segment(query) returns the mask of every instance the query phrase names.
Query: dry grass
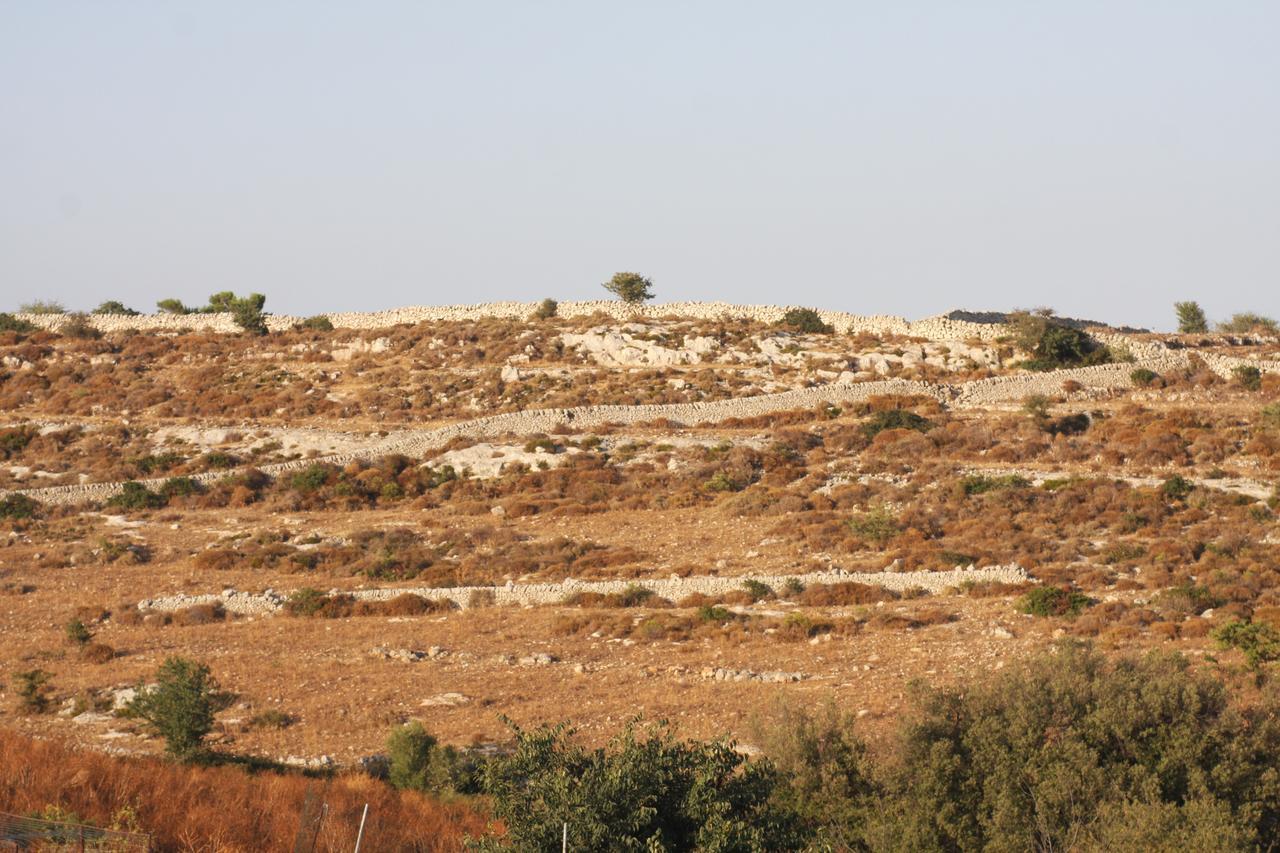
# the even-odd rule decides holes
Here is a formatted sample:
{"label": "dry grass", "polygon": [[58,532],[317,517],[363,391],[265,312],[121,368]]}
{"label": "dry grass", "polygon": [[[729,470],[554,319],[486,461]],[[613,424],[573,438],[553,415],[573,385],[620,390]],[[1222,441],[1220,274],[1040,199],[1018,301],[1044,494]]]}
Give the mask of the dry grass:
{"label": "dry grass", "polygon": [[92,824],[150,833],[158,850],[234,852],[292,850],[307,790],[320,791],[328,810],[317,840],[316,851],[347,851],[352,848],[362,806],[370,804],[370,821],[364,843],[367,850],[457,851],[466,835],[479,836],[486,831],[486,819],[467,803],[445,804],[411,792],[400,792],[366,776],[340,776],[331,780],[309,779],[298,773],[248,772],[237,767],[181,767],[153,759],[127,759],[79,749],[54,741],[36,739],[0,729],[0,810],[24,815],[57,806]]}

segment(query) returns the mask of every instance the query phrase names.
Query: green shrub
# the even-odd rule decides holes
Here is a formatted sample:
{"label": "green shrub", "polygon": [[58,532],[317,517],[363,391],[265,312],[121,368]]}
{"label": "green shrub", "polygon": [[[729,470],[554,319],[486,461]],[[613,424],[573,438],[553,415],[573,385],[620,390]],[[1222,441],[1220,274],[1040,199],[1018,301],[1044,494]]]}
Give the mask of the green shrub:
{"label": "green shrub", "polygon": [[91,640],[93,635],[80,619],[73,619],[65,625],[65,632],[68,640],[75,645],[84,646]]}
{"label": "green shrub", "polygon": [[51,300],[36,300],[22,304],[19,308],[19,313],[38,315],[59,315],[67,313],[67,309],[59,302]]}
{"label": "green shrub", "polygon": [[1180,475],[1174,475],[1163,482],[1160,487],[1161,494],[1168,500],[1184,500],[1193,491],[1195,487],[1193,483]]}
{"label": "green shrub", "polygon": [[1235,648],[1242,651],[1250,667],[1257,669],[1263,664],[1280,659],[1280,633],[1268,624],[1243,621],[1233,621],[1222,625],[1212,632],[1213,638],[1224,648]]}
{"label": "green shrub", "polygon": [[229,469],[237,466],[242,462],[239,458],[231,454],[221,451],[209,451],[201,457],[201,461],[207,468],[214,469]]}
{"label": "green shrub", "polygon": [[1239,365],[1234,368],[1232,372],[1239,384],[1247,390],[1256,391],[1261,388],[1262,378],[1261,371],[1257,367],[1249,365]]}
{"label": "green shrub", "polygon": [[40,505],[37,501],[25,495],[19,494],[12,494],[0,499],[0,518],[12,520],[21,520],[33,518],[38,513]]}
{"label": "green shrub", "polygon": [[97,308],[93,309],[92,313],[96,315],[106,315],[137,316],[140,312],[126,306],[122,302],[114,300],[108,300],[100,304]]}
{"label": "green shrub", "polygon": [[781,777],[768,761],[750,761],[726,742],[678,742],[665,723],[638,734],[633,723],[603,748],[589,749],[575,742],[572,730],[563,725],[527,731],[513,726],[515,741],[512,753],[491,759],[483,773],[483,790],[491,799],[495,816],[507,827],[505,839],[488,838],[478,844],[480,850],[559,850],[564,822],[569,824],[573,850],[622,850],[781,851],[798,849],[803,841],[794,820],[773,799]]}
{"label": "green shrub", "polygon": [[122,484],[120,492],[107,500],[106,507],[125,510],[140,510],[162,508],[168,503],[165,496],[152,491],[137,481],[128,481]]}
{"label": "green shrub", "polygon": [[1055,319],[1051,310],[1043,309],[1036,312],[1019,311],[1010,315],[1008,322],[1015,341],[1020,348],[1031,355],[1030,359],[1022,364],[1025,368],[1035,370],[1053,370],[1069,367],[1105,364],[1114,360],[1111,352],[1085,332],[1067,325]]}
{"label": "green shrub", "polygon": [[1155,596],[1153,603],[1161,609],[1185,614],[1198,615],[1211,608],[1219,606],[1221,602],[1207,587],[1189,583],[1165,590]]}
{"label": "green shrub", "polygon": [[332,471],[331,467],[321,463],[315,463],[291,476],[289,482],[291,488],[296,491],[306,493],[315,492],[328,484]]}
{"label": "green shrub", "polygon": [[323,332],[330,332],[334,330],[333,324],[327,316],[323,315],[316,315],[307,318],[297,324],[297,327],[305,330]]}
{"label": "green shrub", "polygon": [[774,591],[769,585],[754,579],[748,579],[743,581],[742,586],[744,591],[755,601],[773,597]]}
{"label": "green shrub", "polygon": [[637,273],[631,272],[619,272],[603,285],[605,289],[615,294],[624,302],[630,305],[638,305],[653,298],[652,285],[651,280]]}
{"label": "green shrub", "polygon": [[812,334],[830,334],[834,332],[833,327],[823,321],[816,310],[808,308],[792,308],[787,311],[777,324],[793,332]]}
{"label": "green shrub", "polygon": [[618,596],[618,605],[625,608],[643,606],[656,598],[653,590],[638,584],[629,584]]}
{"label": "green shrub", "polygon": [[697,610],[696,614],[698,619],[703,622],[707,622],[724,623],[730,621],[734,618],[734,614],[725,607],[718,605],[702,605]]}
{"label": "green shrub", "polygon": [[1137,368],[1130,373],[1130,380],[1135,387],[1146,387],[1150,386],[1159,378],[1159,374],[1147,368]]}
{"label": "green shrub", "polygon": [[183,497],[203,493],[203,487],[200,482],[190,477],[173,477],[166,480],[162,485],[159,493],[167,503],[169,498],[176,497]]}
{"label": "green shrub", "polygon": [[[245,333],[262,336],[267,334],[266,316],[263,310],[266,297],[259,293],[252,293],[245,297],[239,298],[234,297],[225,305],[233,316],[233,320]],[[211,306],[214,300],[211,296]]]}
{"label": "green shrub", "polygon": [[477,793],[479,781],[477,764],[452,746],[441,746],[435,738],[427,732],[420,722],[413,721],[393,730],[386,742],[388,761],[388,781],[396,788],[420,791],[440,795]]}
{"label": "green shrub", "polygon": [[165,660],[156,673],[154,686],[139,688],[136,696],[127,707],[127,714],[142,720],[156,733],[165,739],[167,752],[178,758],[190,758],[202,750],[204,737],[213,729],[217,685],[207,665],[185,658],[174,656]]}
{"label": "green shrub", "polygon": [[[872,800],[864,843],[872,850],[1138,850],[1183,848],[1193,836],[1201,842],[1190,850],[1265,849],[1280,830],[1280,795],[1274,766],[1280,754],[1280,725],[1273,702],[1257,710],[1233,707],[1222,682],[1192,669],[1181,655],[1158,655],[1109,661],[1101,654],[1075,644],[1065,644],[985,684],[966,684],[922,696],[918,716],[906,726],[892,769],[883,775],[884,794]],[[1154,823],[1157,845],[1111,846],[1108,839],[1149,837]]]}
{"label": "green shrub", "polygon": [[26,334],[36,331],[38,327],[34,324],[28,321],[15,317],[12,313],[0,312],[0,332],[12,332],[22,334]]}
{"label": "green shrub", "polygon": [[1020,475],[1009,475],[994,477],[973,474],[965,476],[960,482],[961,488],[966,496],[981,494],[1001,490],[1026,488],[1030,486],[1030,481]]}
{"label": "green shrub", "polygon": [[1092,603],[1088,597],[1081,593],[1064,587],[1042,586],[1031,590],[1020,599],[1017,606],[1019,611],[1035,616],[1048,617],[1075,616]]}
{"label": "green shrub", "polygon": [[293,592],[285,604],[285,611],[291,615],[302,616],[313,616],[318,614],[324,607],[329,597],[325,593],[317,589],[305,587]]}
{"label": "green shrub", "polygon": [[1207,332],[1208,326],[1205,314],[1197,302],[1191,301],[1174,302],[1175,311],[1178,319],[1178,332],[1183,333],[1202,333]]}
{"label": "green shrub", "polygon": [[882,546],[901,532],[901,527],[896,518],[886,507],[877,505],[866,512],[858,515],[848,520],[847,524],[851,532],[858,538],[864,541],[878,546]]}
{"label": "green shrub", "polygon": [[1280,327],[1274,319],[1251,312],[1235,313],[1231,318],[1218,324],[1218,331],[1236,334],[1260,334],[1273,335],[1280,334]]}
{"label": "green shrub", "polygon": [[537,306],[534,311],[533,316],[535,319],[544,320],[552,318],[556,316],[558,311],[558,302],[550,298],[544,298]]}
{"label": "green shrub", "polygon": [[163,313],[178,315],[187,315],[195,312],[195,309],[187,307],[181,300],[173,298],[168,298],[157,301],[156,306]]}
{"label": "green shrub", "polygon": [[39,434],[39,430],[32,426],[24,425],[0,431],[0,456],[7,460],[21,453]]}
{"label": "green shrub", "polygon": [[736,492],[742,489],[743,485],[728,474],[724,472],[718,472],[705,482],[704,486],[708,491],[717,492]]}
{"label": "green shrub", "polygon": [[1260,421],[1263,426],[1270,428],[1280,428],[1280,402],[1268,404],[1260,410]]}
{"label": "green shrub", "polygon": [[784,594],[791,597],[802,594],[805,590],[805,584],[797,578],[791,577],[786,580],[783,587]]}
{"label": "green shrub", "polygon": [[49,672],[37,668],[30,670],[16,672],[14,676],[14,688],[18,695],[20,709],[26,713],[45,713],[49,708],[52,689],[50,684],[51,676]]}
{"label": "green shrub", "polygon": [[933,422],[913,412],[902,409],[888,409],[872,413],[860,428],[864,436],[868,439],[872,439],[882,431],[890,429],[906,429],[925,433],[934,428]]}

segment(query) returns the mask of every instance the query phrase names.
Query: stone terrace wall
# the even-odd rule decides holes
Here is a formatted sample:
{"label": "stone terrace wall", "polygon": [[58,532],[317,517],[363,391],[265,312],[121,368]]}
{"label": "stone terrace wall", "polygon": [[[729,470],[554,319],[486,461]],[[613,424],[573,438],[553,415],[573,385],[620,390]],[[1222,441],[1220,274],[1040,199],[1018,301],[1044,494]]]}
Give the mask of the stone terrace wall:
{"label": "stone terrace wall", "polygon": [[[557,315],[570,318],[600,314],[622,322],[672,317],[711,320],[743,318],[769,323],[778,322],[793,306],[737,305],[720,302],[672,302],[632,307],[615,300],[560,302]],[[487,318],[530,319],[537,307],[537,302],[497,302],[471,305],[407,307],[375,312],[340,312],[324,314],[337,329],[379,329],[397,325],[433,321],[477,320]],[[817,313],[838,331],[902,335],[937,340],[990,340],[1005,334],[1003,326],[954,320],[942,315],[911,322],[899,316],[855,314],[821,310]],[[114,315],[89,315],[89,322],[101,331],[171,331],[190,329],[228,333],[239,332],[229,313],[180,315],[158,314],[132,316]],[[66,315],[18,314],[20,318],[53,331],[66,322]],[[267,315],[267,326],[274,331],[288,329],[305,318],[283,315]]]}
{"label": "stone terrace wall", "polygon": [[[528,606],[560,603],[575,593],[617,594],[635,586],[646,587],[662,598],[677,601],[695,593],[716,596],[742,589],[743,582],[748,579],[760,581],[780,591],[788,581],[795,580],[807,585],[853,582],[877,586],[899,592],[918,588],[936,594],[969,583],[1021,584],[1031,579],[1017,563],[1005,566],[973,567],[944,571],[848,573],[842,570],[788,575],[752,575],[736,577],[700,576],[654,580],[583,581],[570,579],[557,583],[445,588],[413,587],[355,590],[350,593],[359,600],[386,601],[408,592],[433,600],[448,600],[463,608],[468,607],[474,593],[491,594],[496,605]],[[140,601],[137,606],[139,610],[168,612],[196,605],[219,603],[229,612],[244,615],[263,615],[281,610],[288,595],[271,590],[259,594],[228,589],[219,594],[178,594]]]}

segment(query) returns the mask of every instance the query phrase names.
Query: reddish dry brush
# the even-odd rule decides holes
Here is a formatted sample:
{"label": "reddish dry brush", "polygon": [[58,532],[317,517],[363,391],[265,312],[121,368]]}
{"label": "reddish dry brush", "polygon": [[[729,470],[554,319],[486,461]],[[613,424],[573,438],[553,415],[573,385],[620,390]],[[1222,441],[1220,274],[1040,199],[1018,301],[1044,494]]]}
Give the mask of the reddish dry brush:
{"label": "reddish dry brush", "polygon": [[455,851],[462,848],[465,836],[479,837],[489,830],[487,819],[469,802],[443,803],[413,792],[400,791],[364,775],[339,776],[330,780],[310,779],[298,773],[247,772],[239,768],[180,766],[158,760],[109,756],[54,741],[35,739],[0,729],[0,810],[23,815],[56,806],[91,824],[145,832],[152,836],[154,849],[165,851],[292,851],[308,788],[321,793],[328,812],[321,824],[315,851],[352,850],[363,804],[368,803],[370,817],[363,844],[365,849],[395,851]]}

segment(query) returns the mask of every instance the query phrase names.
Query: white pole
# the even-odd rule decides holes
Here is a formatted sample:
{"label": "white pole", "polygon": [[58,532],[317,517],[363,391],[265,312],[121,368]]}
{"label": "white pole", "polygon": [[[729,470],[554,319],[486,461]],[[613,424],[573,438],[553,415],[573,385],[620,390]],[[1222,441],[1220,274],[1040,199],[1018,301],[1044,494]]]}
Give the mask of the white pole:
{"label": "white pole", "polygon": [[562,841],[562,853],[567,853],[567,822],[563,822]]}
{"label": "white pole", "polygon": [[362,841],[363,834],[368,813],[369,807],[368,802],[364,806],[358,832],[357,838],[355,844],[354,853],[359,853]]}

